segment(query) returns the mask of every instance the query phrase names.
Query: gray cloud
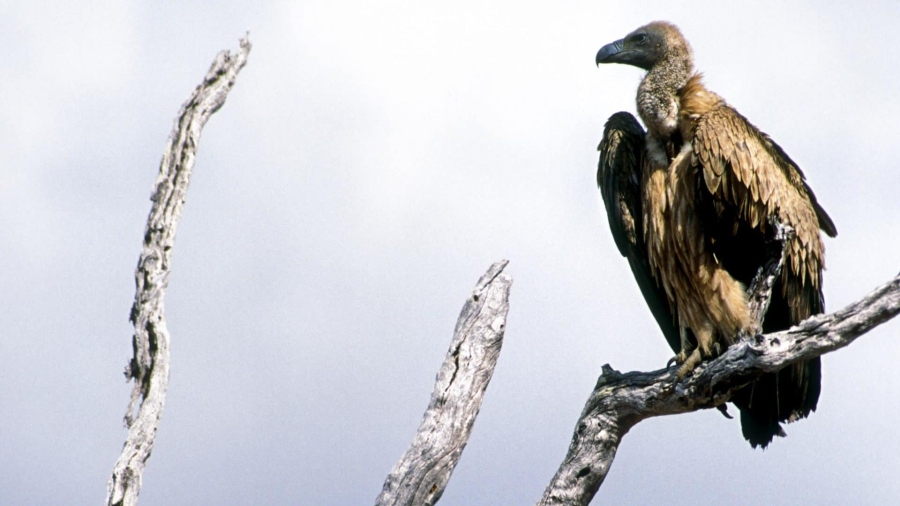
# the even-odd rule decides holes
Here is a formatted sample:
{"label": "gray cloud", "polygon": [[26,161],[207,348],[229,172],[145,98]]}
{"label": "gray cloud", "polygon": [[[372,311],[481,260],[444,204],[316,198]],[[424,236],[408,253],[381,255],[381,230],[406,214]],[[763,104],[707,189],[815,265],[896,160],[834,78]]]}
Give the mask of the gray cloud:
{"label": "gray cloud", "polygon": [[[835,3],[721,5],[720,2],[583,2],[551,7],[513,2],[435,5],[388,2],[218,3],[144,6],[107,2],[76,8],[58,2],[5,7],[0,26],[7,56],[0,64],[0,151],[4,159],[0,187],[0,382],[0,504],[98,504],[125,434],[120,422],[129,392],[120,374],[131,351],[127,313],[133,296],[133,271],[159,156],[177,109],[217,53],[250,29],[255,49],[226,106],[207,124],[177,244],[167,304],[173,351],[171,386],[157,444],[145,475],[141,504],[364,504],[374,500],[388,471],[413,437],[464,298],[490,262],[508,257],[515,282],[505,346],[473,436],[441,504],[521,504],[536,500],[564,455],[575,420],[604,362],[622,370],[659,368],[670,355],[611,239],[595,185],[596,147],[605,118],[617,110],[631,110],[639,72],[627,67],[593,67],[597,47],[652,19],[669,19],[683,27],[709,84],[798,159],[841,233],[827,244],[826,298],[831,309],[852,301],[897,272],[898,224],[896,155],[897,6],[844,7]],[[629,433],[599,497],[608,503],[891,504],[900,498],[892,470],[900,468],[899,411],[891,401],[900,389],[894,323],[824,361],[824,388],[818,412],[764,452],[749,450],[736,423],[712,411],[648,421]]]}

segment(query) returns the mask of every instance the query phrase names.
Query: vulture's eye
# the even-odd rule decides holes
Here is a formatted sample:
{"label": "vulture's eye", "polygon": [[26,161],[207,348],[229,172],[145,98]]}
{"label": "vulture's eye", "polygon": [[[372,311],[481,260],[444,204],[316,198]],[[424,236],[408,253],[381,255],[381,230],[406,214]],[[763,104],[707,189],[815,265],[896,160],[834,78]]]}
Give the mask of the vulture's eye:
{"label": "vulture's eye", "polygon": [[642,44],[646,42],[648,38],[646,34],[637,34],[632,39],[634,43],[638,44]]}

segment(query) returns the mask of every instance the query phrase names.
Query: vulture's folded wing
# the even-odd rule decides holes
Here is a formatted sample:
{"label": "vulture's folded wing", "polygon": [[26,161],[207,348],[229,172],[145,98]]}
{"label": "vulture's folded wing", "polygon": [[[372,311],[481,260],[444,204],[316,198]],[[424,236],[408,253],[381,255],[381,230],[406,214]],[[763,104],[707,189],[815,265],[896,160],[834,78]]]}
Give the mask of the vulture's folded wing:
{"label": "vulture's folded wing", "polygon": [[[698,118],[692,138],[692,149],[706,188],[719,204],[733,208],[741,221],[764,231],[768,218],[774,218],[792,227],[796,235],[788,245],[784,278],[795,277],[797,288],[812,295],[820,290],[820,274],[824,264],[824,250],[819,233],[820,228],[830,235],[836,234],[836,229],[832,221],[816,200],[799,168],[775,142],[757,129],[732,108],[723,105],[712,110]],[[821,311],[820,301],[804,300],[798,313],[812,314]]]}
{"label": "vulture's folded wing", "polygon": [[634,116],[624,111],[611,116],[606,124],[602,141],[599,146],[600,156],[597,179],[604,202],[611,231],[615,242],[621,254],[626,257],[644,298],[674,352],[680,351],[680,339],[678,327],[664,290],[651,275],[643,235],[640,183],[642,158],[644,149],[644,132]]}

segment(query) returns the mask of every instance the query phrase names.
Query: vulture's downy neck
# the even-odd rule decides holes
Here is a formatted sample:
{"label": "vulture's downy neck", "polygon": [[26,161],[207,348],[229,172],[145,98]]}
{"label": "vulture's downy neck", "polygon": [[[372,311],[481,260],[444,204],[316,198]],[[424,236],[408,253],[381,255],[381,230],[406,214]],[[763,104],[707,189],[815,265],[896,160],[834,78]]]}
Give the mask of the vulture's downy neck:
{"label": "vulture's downy neck", "polygon": [[665,54],[648,72],[643,79],[638,89],[637,98],[637,109],[642,120],[650,133],[660,141],[666,142],[678,128],[679,112],[679,92],[685,85],[693,73],[692,52],[687,42],[683,40],[669,46]]}

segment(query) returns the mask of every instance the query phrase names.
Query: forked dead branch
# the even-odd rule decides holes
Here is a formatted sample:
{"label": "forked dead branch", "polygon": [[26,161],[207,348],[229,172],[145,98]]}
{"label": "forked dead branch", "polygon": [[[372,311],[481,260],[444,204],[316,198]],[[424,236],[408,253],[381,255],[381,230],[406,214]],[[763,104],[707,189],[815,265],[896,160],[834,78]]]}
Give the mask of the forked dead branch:
{"label": "forked dead branch", "polygon": [[634,425],[647,418],[691,412],[719,406],[728,400],[732,392],[764,373],[776,371],[794,362],[822,355],[846,346],[876,326],[896,316],[900,309],[900,274],[860,300],[833,313],[815,316],[788,330],[744,340],[732,346],[721,356],[703,365],[681,383],[675,384],[675,370],[665,369],[647,373],[641,372],[620,373],[606,365],[579,419],[566,457],[538,504],[543,505],[585,505],[589,503],[605,479],[621,440]]}

